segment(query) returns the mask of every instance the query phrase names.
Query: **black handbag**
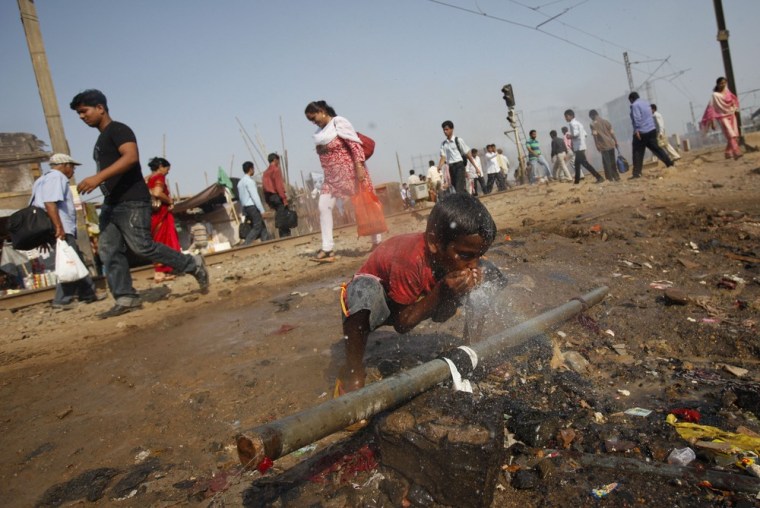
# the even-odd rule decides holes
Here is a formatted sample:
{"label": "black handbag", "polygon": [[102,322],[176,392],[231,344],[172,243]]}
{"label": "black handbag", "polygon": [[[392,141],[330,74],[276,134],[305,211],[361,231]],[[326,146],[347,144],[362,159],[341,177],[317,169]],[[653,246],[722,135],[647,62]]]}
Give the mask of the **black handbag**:
{"label": "black handbag", "polygon": [[8,228],[11,235],[12,244],[15,249],[22,250],[28,250],[36,248],[44,244],[52,243],[55,239],[53,224],[45,210],[31,205],[12,213],[8,220]]}

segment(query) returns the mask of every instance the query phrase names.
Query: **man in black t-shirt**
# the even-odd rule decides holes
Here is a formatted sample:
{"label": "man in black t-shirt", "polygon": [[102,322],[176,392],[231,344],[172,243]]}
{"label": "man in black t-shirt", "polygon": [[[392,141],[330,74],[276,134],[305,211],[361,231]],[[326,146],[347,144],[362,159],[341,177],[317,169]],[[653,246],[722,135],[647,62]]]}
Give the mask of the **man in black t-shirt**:
{"label": "man in black t-shirt", "polygon": [[133,286],[126,253],[127,247],[135,253],[153,262],[170,266],[179,272],[192,274],[197,280],[203,293],[207,292],[209,284],[208,274],[202,256],[183,254],[153,240],[151,234],[151,213],[150,194],[141,172],[138,149],[134,133],[127,125],[112,120],[109,114],[106,97],[99,90],[87,90],[74,97],[70,106],[88,126],[99,129],[100,133],[93,154],[97,169],[96,174],[82,180],[78,186],[79,193],[86,194],[100,187],[104,200],[100,215],[99,253],[104,266],[109,287],[116,304],[109,310],[100,314],[101,318],[113,317],[141,308],[141,300]]}

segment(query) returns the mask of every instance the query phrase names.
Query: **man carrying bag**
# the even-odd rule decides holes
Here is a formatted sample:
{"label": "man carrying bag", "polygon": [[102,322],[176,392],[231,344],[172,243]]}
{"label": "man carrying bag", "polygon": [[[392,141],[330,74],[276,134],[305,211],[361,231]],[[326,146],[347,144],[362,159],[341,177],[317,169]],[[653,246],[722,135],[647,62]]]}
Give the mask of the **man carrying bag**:
{"label": "man carrying bag", "polygon": [[[53,224],[55,238],[64,241],[75,250],[81,260],[82,255],[77,246],[76,239],[76,212],[72,195],[69,185],[69,179],[73,176],[76,166],[80,164],[66,154],[58,153],[50,157],[50,165],[52,170],[46,173],[35,182],[32,191],[31,205],[45,211]],[[90,303],[104,299],[106,295],[97,293],[91,276],[88,274],[81,279],[71,282],[58,282],[52,306],[57,309],[68,310],[75,307],[74,297],[77,297],[80,302]]]}

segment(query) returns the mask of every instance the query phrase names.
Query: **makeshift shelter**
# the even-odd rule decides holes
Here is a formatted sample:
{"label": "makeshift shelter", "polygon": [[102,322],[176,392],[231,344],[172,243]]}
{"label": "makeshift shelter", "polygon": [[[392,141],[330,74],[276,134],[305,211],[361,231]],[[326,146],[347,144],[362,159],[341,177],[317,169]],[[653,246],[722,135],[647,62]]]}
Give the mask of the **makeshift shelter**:
{"label": "makeshift shelter", "polygon": [[189,249],[196,248],[209,253],[228,249],[239,242],[238,233],[241,212],[239,203],[235,201],[231,191],[223,185],[215,183],[199,193],[175,204],[173,210],[178,228],[180,243],[183,249]]}

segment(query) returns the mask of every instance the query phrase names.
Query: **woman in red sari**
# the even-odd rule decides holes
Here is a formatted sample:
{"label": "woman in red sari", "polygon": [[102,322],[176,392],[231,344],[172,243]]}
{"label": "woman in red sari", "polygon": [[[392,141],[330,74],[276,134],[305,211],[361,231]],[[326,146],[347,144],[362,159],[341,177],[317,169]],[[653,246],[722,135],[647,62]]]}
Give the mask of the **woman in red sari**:
{"label": "woman in red sari", "polygon": [[[365,157],[361,141],[350,122],[345,118],[337,115],[333,108],[324,101],[316,101],[308,104],[305,110],[306,118],[320,128],[313,136],[320,162],[324,172],[324,179],[319,198],[320,224],[322,240],[322,246],[313,260],[320,262],[334,262],[333,211],[337,198],[346,200],[357,193],[358,188],[374,191],[365,163]],[[373,249],[381,240],[381,234],[376,234],[372,237]]]}
{"label": "woman in red sari", "polygon": [[[173,207],[173,202],[170,196],[169,187],[166,180],[166,176],[170,170],[170,163],[165,158],[155,157],[149,161],[148,165],[151,170],[151,175],[146,179],[153,200],[153,212],[151,222],[151,232],[154,240],[178,251],[181,250],[175,226],[175,221],[171,211]],[[154,266],[154,282],[159,283],[176,278],[171,274],[172,268],[157,262]]]}
{"label": "woman in red sari", "polygon": [[736,113],[739,109],[739,102],[737,97],[727,88],[727,80],[723,77],[718,77],[710,102],[707,107],[700,124],[703,130],[714,129],[716,120],[718,122],[727,141],[725,152],[725,157],[737,159],[743,155],[739,147],[738,140],[740,135],[736,118]]}

